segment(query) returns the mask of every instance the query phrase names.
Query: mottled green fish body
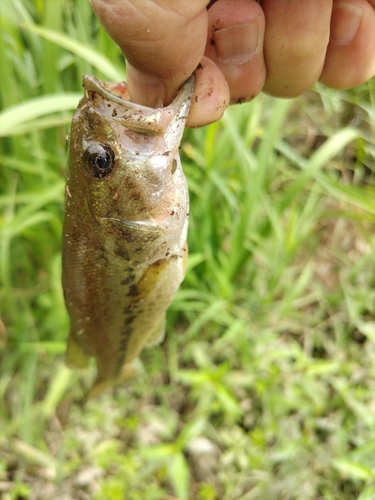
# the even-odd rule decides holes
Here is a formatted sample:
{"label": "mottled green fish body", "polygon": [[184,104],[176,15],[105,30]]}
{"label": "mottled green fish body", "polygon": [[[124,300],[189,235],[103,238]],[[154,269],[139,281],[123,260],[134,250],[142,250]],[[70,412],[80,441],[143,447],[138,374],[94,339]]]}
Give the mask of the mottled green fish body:
{"label": "mottled green fish body", "polygon": [[144,346],[155,342],[164,336],[166,311],[177,291],[185,273],[187,255],[188,191],[178,152],[194,89],[194,76],[184,84],[176,98],[168,107],[152,109],[129,102],[126,84],[103,82],[87,75],[82,78],[85,94],[74,115],[69,141],[69,158],[66,189],[66,200],[63,231],[63,284],[65,299],[71,322],[67,351],[67,364],[72,367],[86,367],[91,356],[95,358],[98,371],[97,379],[88,397],[94,397],[108,387],[135,376],[133,364]]}

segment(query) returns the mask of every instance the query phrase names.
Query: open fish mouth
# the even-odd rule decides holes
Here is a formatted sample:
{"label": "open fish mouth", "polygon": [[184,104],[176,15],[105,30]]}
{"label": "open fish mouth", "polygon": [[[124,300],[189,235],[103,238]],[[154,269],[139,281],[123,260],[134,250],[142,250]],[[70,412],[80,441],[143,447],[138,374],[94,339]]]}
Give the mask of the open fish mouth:
{"label": "open fish mouth", "polygon": [[[129,94],[126,82],[117,83],[102,81],[91,75],[83,75],[83,84],[87,98],[95,108],[100,109],[102,115],[107,116],[134,131],[153,136],[163,136],[169,123],[172,121],[177,109],[186,109],[186,117],[184,112],[181,117],[181,121],[186,119],[192,96],[194,92],[195,78],[194,74],[184,83],[174,101],[167,108],[151,108],[129,101]],[[104,102],[112,102],[112,110]]]}
{"label": "open fish mouth", "polygon": [[102,81],[91,75],[86,74],[82,76],[83,84],[86,94],[88,98],[92,97],[89,95],[87,95],[90,92],[98,93],[102,97],[110,101],[123,105],[130,104],[128,90],[126,82],[114,82]]}

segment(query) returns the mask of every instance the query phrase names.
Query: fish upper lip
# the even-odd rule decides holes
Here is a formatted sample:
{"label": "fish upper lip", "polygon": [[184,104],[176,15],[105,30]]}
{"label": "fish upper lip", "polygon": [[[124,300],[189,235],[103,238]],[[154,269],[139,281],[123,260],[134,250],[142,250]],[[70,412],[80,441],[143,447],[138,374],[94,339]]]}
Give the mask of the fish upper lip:
{"label": "fish upper lip", "polygon": [[[82,77],[84,90],[92,90],[99,93],[103,97],[120,105],[128,107],[131,110],[140,110],[146,112],[154,112],[158,110],[158,108],[155,109],[125,100],[121,97],[116,95],[107,87],[115,85],[115,83],[106,81],[102,81],[91,75],[85,74]],[[195,74],[193,73],[181,86],[177,95],[170,105],[165,108],[159,108],[164,110],[175,106],[180,107],[181,103],[191,98],[194,91],[195,83]]]}

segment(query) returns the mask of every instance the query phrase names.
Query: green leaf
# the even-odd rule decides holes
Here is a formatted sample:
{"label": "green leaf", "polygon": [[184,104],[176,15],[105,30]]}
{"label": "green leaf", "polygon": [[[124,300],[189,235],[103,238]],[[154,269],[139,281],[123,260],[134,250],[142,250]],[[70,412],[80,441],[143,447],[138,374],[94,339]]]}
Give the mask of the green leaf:
{"label": "green leaf", "polygon": [[336,459],[333,463],[334,467],[340,472],[349,477],[353,479],[366,480],[370,479],[374,479],[374,475],[370,468],[366,466],[347,459]]}
{"label": "green leaf", "polygon": [[45,211],[40,211],[34,214],[29,217],[24,219],[5,227],[0,233],[0,234],[8,237],[12,237],[16,235],[21,233],[27,229],[35,225],[45,222],[53,220],[55,217],[55,215],[49,212]]}
{"label": "green leaf", "polygon": [[357,499],[358,500],[374,500],[375,496],[375,485],[371,484],[371,485],[366,486],[361,492]]}
{"label": "green leaf", "polygon": [[62,33],[38,26],[29,24],[23,24],[22,27],[48,40],[73,53],[82,58],[96,68],[107,77],[116,82],[125,80],[125,72],[116,67],[110,60],[101,53],[86,45],[81,41],[72,39],[72,38]]}
{"label": "green leaf", "polygon": [[175,452],[175,444],[171,444],[167,443],[169,444],[163,444],[149,447],[142,450],[142,454],[149,459],[161,461],[163,461],[168,458],[172,456]]}
{"label": "green leaf", "polygon": [[355,323],[359,331],[360,332],[370,340],[373,342],[375,341],[375,321],[363,321],[359,319],[358,319]]}
{"label": "green leaf", "polygon": [[329,374],[339,372],[342,364],[338,361],[330,360],[315,360],[310,362],[307,367],[306,372],[311,375],[319,375],[317,376]]}
{"label": "green leaf", "polygon": [[188,500],[189,494],[189,467],[187,462],[182,452],[174,455],[170,462],[168,469],[168,476],[174,488],[176,494],[179,498],[179,500]]}
{"label": "green leaf", "polygon": [[74,372],[63,365],[61,365],[57,371],[54,376],[50,381],[47,392],[45,396],[41,405],[41,412],[45,418],[49,418],[56,410],[58,404],[66,393],[71,380],[74,375]]}
{"label": "green leaf", "polygon": [[15,452],[19,453],[24,459],[33,464],[34,464],[51,469],[51,473],[55,474],[56,461],[52,455],[41,450],[23,441],[17,439],[13,439],[12,446]]}
{"label": "green leaf", "polygon": [[192,422],[188,423],[183,429],[178,439],[178,445],[181,450],[187,445],[190,440],[202,434],[205,428],[206,424],[206,420],[202,418],[198,418]]}
{"label": "green leaf", "polygon": [[296,179],[285,191],[283,198],[282,208],[284,209],[292,203],[299,193],[301,191],[305,188],[308,181],[313,177],[319,175],[321,170],[326,166],[331,159],[344,149],[344,147],[354,140],[360,137],[360,132],[353,128],[348,127],[337,132],[327,139],[325,143],[316,150],[306,162],[303,167],[302,171]]}
{"label": "green leaf", "polygon": [[19,133],[17,129],[20,125],[24,125],[29,121],[44,116],[52,114],[57,112],[69,110],[75,110],[78,104],[79,100],[83,97],[83,93],[68,93],[64,94],[57,94],[37,97],[24,102],[5,109],[0,114],[0,137],[15,135]]}
{"label": "green leaf", "polygon": [[21,342],[17,343],[17,348],[20,352],[27,353],[45,353],[57,355],[63,355],[66,350],[66,342],[60,342],[49,341],[45,342]]}

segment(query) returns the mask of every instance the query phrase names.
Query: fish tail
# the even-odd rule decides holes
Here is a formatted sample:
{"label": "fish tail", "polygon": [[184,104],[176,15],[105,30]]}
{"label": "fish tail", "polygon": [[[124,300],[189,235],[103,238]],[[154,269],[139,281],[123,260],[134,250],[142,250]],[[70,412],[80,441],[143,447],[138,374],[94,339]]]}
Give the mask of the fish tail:
{"label": "fish tail", "polygon": [[91,399],[95,398],[103,392],[108,388],[114,384],[114,382],[112,379],[108,379],[104,380],[98,378],[95,382],[93,386],[91,388],[87,396],[87,400],[91,400]]}
{"label": "fish tail", "polygon": [[140,361],[136,359],[131,363],[124,365],[119,376],[113,379],[105,379],[99,376],[98,377],[90,390],[88,394],[87,399],[88,400],[95,398],[103,392],[108,388],[125,382],[137,376],[142,370],[142,365]]}

